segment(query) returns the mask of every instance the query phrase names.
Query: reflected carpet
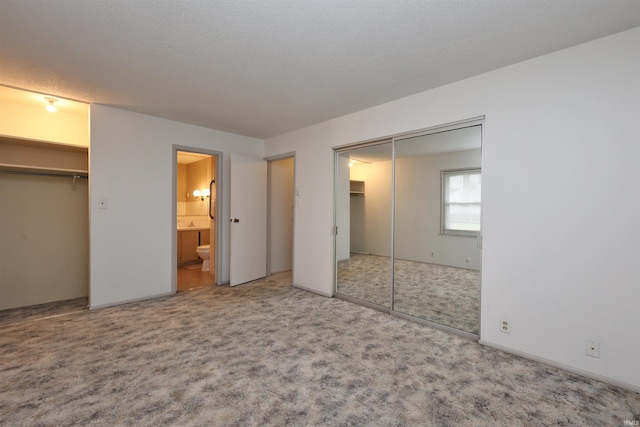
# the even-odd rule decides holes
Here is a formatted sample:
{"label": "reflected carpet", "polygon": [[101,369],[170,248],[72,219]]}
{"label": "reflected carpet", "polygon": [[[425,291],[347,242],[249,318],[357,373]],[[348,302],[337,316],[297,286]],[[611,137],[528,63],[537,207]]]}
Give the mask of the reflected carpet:
{"label": "reflected carpet", "polygon": [[[480,271],[405,260],[395,260],[395,303],[394,310],[417,317],[475,334],[479,334],[480,300]],[[391,259],[387,257],[352,253],[350,259],[339,261],[338,266],[338,292],[353,297],[388,307],[391,303]]]}

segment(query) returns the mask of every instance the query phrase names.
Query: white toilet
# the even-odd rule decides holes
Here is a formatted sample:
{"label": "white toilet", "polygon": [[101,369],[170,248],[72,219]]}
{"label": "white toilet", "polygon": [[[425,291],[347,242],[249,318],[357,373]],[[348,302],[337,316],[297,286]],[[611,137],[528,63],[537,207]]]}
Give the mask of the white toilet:
{"label": "white toilet", "polygon": [[196,250],[196,251],[198,255],[203,261],[201,271],[209,271],[210,269],[210,259],[209,261],[210,245],[208,244],[206,245],[198,246]]}

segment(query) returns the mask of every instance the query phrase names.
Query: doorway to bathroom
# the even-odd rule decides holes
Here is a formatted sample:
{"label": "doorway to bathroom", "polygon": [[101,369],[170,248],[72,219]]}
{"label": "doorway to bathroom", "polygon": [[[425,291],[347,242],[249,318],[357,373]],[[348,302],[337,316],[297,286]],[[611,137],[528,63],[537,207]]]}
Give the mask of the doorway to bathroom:
{"label": "doorway to bathroom", "polygon": [[218,240],[216,230],[216,224],[218,176],[218,155],[209,153],[185,150],[176,150],[175,164],[176,176],[175,186],[176,214],[176,290],[180,292],[210,286],[216,283],[216,249]]}

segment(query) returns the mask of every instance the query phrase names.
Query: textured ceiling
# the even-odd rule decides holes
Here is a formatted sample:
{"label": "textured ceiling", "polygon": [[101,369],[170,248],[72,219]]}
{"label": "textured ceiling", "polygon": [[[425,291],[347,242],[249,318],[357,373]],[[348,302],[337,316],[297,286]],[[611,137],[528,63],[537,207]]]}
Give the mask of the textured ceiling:
{"label": "textured ceiling", "polygon": [[558,1],[470,0],[424,1],[376,0],[284,0],[160,1],[0,0],[0,84],[88,102],[98,103],[262,139],[333,118],[640,25],[640,0],[570,0]]}

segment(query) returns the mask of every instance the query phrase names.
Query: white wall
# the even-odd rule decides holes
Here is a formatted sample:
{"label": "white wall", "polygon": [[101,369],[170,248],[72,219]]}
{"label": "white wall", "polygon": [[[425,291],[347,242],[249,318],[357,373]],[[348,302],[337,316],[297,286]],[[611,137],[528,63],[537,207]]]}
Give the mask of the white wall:
{"label": "white wall", "polygon": [[270,199],[269,203],[270,213],[270,274],[292,270],[293,244],[294,183],[294,157],[270,161]]}
{"label": "white wall", "polygon": [[[91,259],[90,276],[90,303],[93,308],[133,300],[171,293],[175,255],[171,244],[175,238],[173,189],[175,185],[173,174],[175,158],[172,145],[223,152],[222,173],[222,197],[223,215],[218,223],[222,229],[219,236],[222,240],[222,281],[229,281],[229,177],[229,154],[234,153],[263,158],[263,141],[93,104],[90,109],[90,240]],[[108,209],[97,209],[100,199],[108,199]]]}
{"label": "white wall", "polygon": [[[640,390],[640,309],[640,270],[636,265],[640,255],[640,228],[635,226],[640,216],[640,125],[640,28],[635,29],[548,55],[269,139],[265,146],[268,156],[297,151],[297,183],[307,196],[296,214],[295,284],[323,293],[332,293],[333,158],[332,147],[486,115],[483,144],[483,238],[481,342],[600,377]],[[592,358],[585,355],[585,339],[601,341],[601,358]],[[512,334],[500,333],[498,327],[501,316],[511,319]]]}

